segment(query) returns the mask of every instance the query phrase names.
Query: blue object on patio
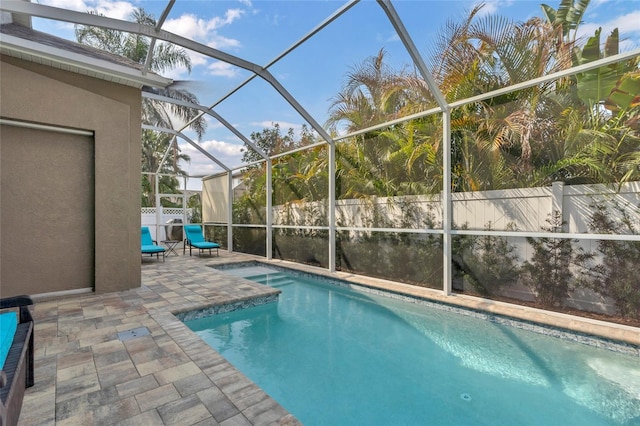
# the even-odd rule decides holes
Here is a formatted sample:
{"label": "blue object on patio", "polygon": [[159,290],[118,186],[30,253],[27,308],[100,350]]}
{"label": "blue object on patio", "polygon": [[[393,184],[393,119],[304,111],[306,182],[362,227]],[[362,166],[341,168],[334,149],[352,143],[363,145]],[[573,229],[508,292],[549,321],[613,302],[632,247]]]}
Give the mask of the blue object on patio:
{"label": "blue object on patio", "polygon": [[18,322],[17,313],[15,312],[0,313],[0,369],[4,366],[6,358],[13,341]]}
{"label": "blue object on patio", "polygon": [[[25,389],[34,385],[34,338],[33,334],[34,324],[29,307],[33,302],[29,296],[17,296],[0,300],[0,309],[12,309],[0,315],[0,330],[4,359],[2,359],[2,370],[0,370],[0,425],[16,425],[20,415]],[[7,342],[9,347],[4,347]]]}
{"label": "blue object on patio", "polygon": [[152,256],[155,254],[158,259],[161,252],[162,254],[164,263],[165,257],[165,248],[158,245],[156,243],[152,238],[148,227],[141,227],[141,250],[142,254],[149,254]]}
{"label": "blue object on patio", "polygon": [[219,252],[220,245],[214,242],[206,241],[203,235],[202,229],[200,225],[187,225],[183,227],[186,234],[185,243],[183,247],[183,255],[185,252],[187,244],[190,249],[190,257],[192,254],[192,247],[199,249],[198,256],[204,250],[209,250],[210,255],[212,249],[216,249],[217,256]]}

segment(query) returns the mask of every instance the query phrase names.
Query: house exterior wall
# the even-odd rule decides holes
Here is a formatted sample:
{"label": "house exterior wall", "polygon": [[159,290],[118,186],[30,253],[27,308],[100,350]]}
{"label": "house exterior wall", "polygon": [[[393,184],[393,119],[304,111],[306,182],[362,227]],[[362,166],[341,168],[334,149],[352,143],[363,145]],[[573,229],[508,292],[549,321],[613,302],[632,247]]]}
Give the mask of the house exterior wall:
{"label": "house exterior wall", "polygon": [[[140,247],[140,233],[141,115],[141,102],[140,89],[125,86],[10,57],[2,56],[0,60],[0,117],[54,126],[75,128],[94,132],[94,206],[95,276],[94,283],[87,283],[87,287],[94,286],[96,293],[118,291],[139,287],[141,280]],[[62,291],[68,286],[52,277],[48,282],[39,283],[36,288],[14,288],[0,282],[0,289],[3,297],[18,293],[38,294]],[[0,242],[0,270],[12,266],[4,264],[5,253],[11,249]],[[7,226],[3,228],[2,241],[10,239],[8,233],[21,231]],[[15,188],[28,191],[29,185],[38,185],[25,176],[23,188]],[[12,164],[3,164],[3,174],[11,172]],[[36,268],[47,259],[33,259],[33,267]],[[64,192],[64,181],[52,187]],[[51,176],[51,182],[57,182],[57,176]],[[69,232],[83,232],[70,228]]]}

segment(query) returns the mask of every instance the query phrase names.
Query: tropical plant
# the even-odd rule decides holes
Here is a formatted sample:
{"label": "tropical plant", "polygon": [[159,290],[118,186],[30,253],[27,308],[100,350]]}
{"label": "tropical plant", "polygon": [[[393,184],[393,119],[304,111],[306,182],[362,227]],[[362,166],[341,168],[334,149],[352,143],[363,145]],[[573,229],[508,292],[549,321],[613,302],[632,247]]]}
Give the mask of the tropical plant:
{"label": "tropical plant", "polygon": [[640,130],[638,127],[638,107],[640,107],[640,70],[628,72],[620,78],[610,92],[608,97],[605,102],[605,107],[609,110],[615,113],[621,110],[630,110],[635,109],[633,117],[634,121],[626,124],[637,132]]}
{"label": "tropical plant", "polygon": [[[272,175],[273,201],[276,205],[298,200],[313,201],[326,199],[328,184],[326,161],[326,149],[318,148],[312,148],[308,151],[298,152],[273,160],[272,167]],[[248,163],[254,163],[243,170],[242,178],[245,189],[234,201],[234,223],[265,223],[266,217],[266,162],[259,162],[263,158],[253,148],[245,144],[242,161]],[[254,145],[270,156],[314,143],[317,136],[303,124],[298,136],[292,127],[283,135],[279,123],[274,123],[271,128],[266,128],[259,132],[253,132],[250,136]]]}
{"label": "tropical plant", "polygon": [[272,173],[273,201],[274,205],[283,205],[288,203],[315,202],[326,200],[328,196],[328,157],[326,147],[316,147],[297,152],[277,158],[272,163]]}
{"label": "tropical plant", "polygon": [[[150,39],[145,36],[110,29],[81,25],[75,25],[75,34],[78,42],[125,57],[138,64],[143,65],[149,53]],[[191,122],[190,127],[201,138],[206,128],[206,123],[197,110],[179,105],[163,103],[143,97],[143,122],[157,126],[173,128],[172,115],[185,122]],[[185,49],[179,47],[173,44],[164,42],[157,42],[152,53],[149,67],[154,72],[164,72],[180,66],[184,67],[191,72],[191,61]],[[178,86],[170,86],[164,89],[152,88],[147,87],[142,89],[172,98],[197,104],[197,97],[185,89]],[[129,19],[139,24],[155,27],[157,23],[154,17],[141,8],[137,8],[132,13]],[[95,11],[90,11],[91,14],[99,14]]]}
{"label": "tropical plant", "polygon": [[[559,31],[555,31],[555,41],[552,45],[557,53],[557,60],[562,64],[562,68],[567,68],[571,65],[572,57],[575,58],[573,51],[576,45],[578,30],[585,12],[591,0],[561,0],[557,10],[546,4],[542,4],[541,7],[546,22]],[[566,84],[570,85],[575,82],[574,78],[569,78],[560,83],[560,85]]]}
{"label": "tropical plant", "polygon": [[[145,64],[151,44],[148,37],[105,28],[81,25],[75,25],[75,34],[78,42],[125,57],[137,64]],[[190,127],[201,138],[206,128],[206,121],[199,114],[198,110],[175,104],[169,104],[147,98],[142,98],[142,123],[165,128],[175,128],[174,119],[190,123]],[[163,72],[182,66],[191,72],[191,60],[185,50],[170,43],[157,42],[152,53],[149,67],[152,71]],[[151,161],[152,157],[163,158],[165,143],[148,131],[142,133],[143,156],[143,172],[156,172],[155,164]],[[143,87],[144,90],[182,101],[198,104],[198,100],[195,95],[178,85],[173,85],[166,88]],[[148,176],[143,176],[142,181],[143,192],[142,197],[143,206],[155,205],[154,183],[149,181]],[[130,19],[139,24],[156,27],[156,19],[140,7],[132,12]],[[184,174],[177,161],[188,158],[181,154],[177,142],[170,145],[173,152],[170,159],[174,173],[178,175]],[[159,184],[167,188],[162,193],[175,193],[179,184],[178,180],[162,177]],[[148,148],[156,148],[162,151],[150,153]],[[95,10],[90,14],[99,14]]]}
{"label": "tropical plant", "polygon": [[541,7],[548,22],[561,27],[563,36],[569,42],[575,41],[578,27],[582,21],[582,18],[591,0],[561,0],[560,4],[557,10],[546,4],[542,4]]}
{"label": "tropical plant", "polygon": [[348,132],[362,129],[395,118],[397,113],[405,106],[407,100],[404,79],[408,76],[406,72],[397,73],[384,62],[386,52],[382,48],[376,55],[368,58],[351,69],[340,92],[334,98],[330,107],[329,116],[326,124],[330,130],[335,132],[342,124]]}
{"label": "tropical plant", "polygon": [[[595,105],[614,106],[613,102],[606,102],[622,78],[628,81],[629,75],[637,75],[640,58],[636,58],[576,74],[578,95],[585,105],[591,107]],[[598,28],[593,36],[588,39],[582,49],[576,47],[573,51],[573,64],[577,66],[597,60],[619,54],[619,31],[616,27],[607,38],[602,50],[600,40],[601,28]],[[629,100],[617,99],[624,104]],[[622,94],[618,87],[616,95]]]}
{"label": "tropical plant", "polygon": [[196,194],[189,197],[187,201],[187,207],[190,209],[191,213],[188,218],[189,223],[202,223],[202,209],[201,198],[200,194]]}
{"label": "tropical plant", "polygon": [[[546,75],[562,68],[567,60],[559,60],[557,51],[553,46],[560,30],[536,17],[520,24],[496,15],[476,17],[484,5],[479,4],[461,21],[449,21],[432,46],[429,60],[435,78],[448,100],[454,100],[481,94]],[[535,147],[540,132],[549,127],[551,122],[542,117],[548,98],[554,94],[555,84],[550,82],[457,108],[452,113],[452,142],[453,190],[460,191],[507,188],[517,186],[530,175],[535,166]]]}
{"label": "tropical plant", "polygon": [[[265,155],[271,156],[289,151],[293,149],[308,145],[317,141],[317,135],[304,124],[302,125],[298,136],[293,128],[289,128],[284,135],[279,123],[272,123],[272,126],[265,128],[259,132],[252,132],[250,138],[254,145],[260,149]],[[242,161],[245,163],[253,163],[261,160],[264,158],[250,146],[246,144],[242,149],[243,154]]]}

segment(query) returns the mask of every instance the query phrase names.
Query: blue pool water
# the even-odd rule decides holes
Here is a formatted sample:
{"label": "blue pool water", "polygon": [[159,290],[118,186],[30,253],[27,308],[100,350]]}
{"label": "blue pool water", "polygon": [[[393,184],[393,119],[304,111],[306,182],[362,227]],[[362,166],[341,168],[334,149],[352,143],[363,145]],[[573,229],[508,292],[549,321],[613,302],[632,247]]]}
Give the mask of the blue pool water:
{"label": "blue pool water", "polygon": [[306,425],[640,425],[640,358],[564,340],[467,316],[349,289],[310,278],[261,267],[246,267],[223,271],[277,287],[282,291],[279,302],[185,322],[190,328]]}

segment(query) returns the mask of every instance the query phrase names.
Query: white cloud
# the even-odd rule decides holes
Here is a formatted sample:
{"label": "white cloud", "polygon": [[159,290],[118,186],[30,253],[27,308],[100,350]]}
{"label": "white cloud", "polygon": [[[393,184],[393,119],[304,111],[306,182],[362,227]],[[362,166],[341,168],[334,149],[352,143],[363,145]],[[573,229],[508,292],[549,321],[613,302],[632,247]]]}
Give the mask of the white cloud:
{"label": "white cloud", "polygon": [[[204,19],[189,13],[165,21],[162,29],[199,42],[213,48],[221,50],[241,48],[241,41],[220,35],[219,30],[224,27],[232,24],[245,14],[247,10],[240,8],[230,8],[221,16],[215,16],[210,19]],[[108,17],[125,20],[129,20],[136,7],[136,2],[103,0],[39,0],[44,4],[65,9],[85,12],[89,10],[95,10]],[[228,65],[214,63],[209,68],[210,74],[227,77],[235,77],[239,71]],[[207,66],[210,62],[210,57],[187,49],[187,53],[190,58],[192,67]],[[177,67],[166,72],[165,76],[174,79],[185,79],[189,74],[185,67]],[[252,8],[250,1],[241,1],[240,3]],[[73,25],[69,24],[68,31],[73,29]]]}
{"label": "white cloud", "polygon": [[621,35],[625,35],[631,33],[640,33],[640,11],[637,10],[631,13],[618,17],[610,23],[611,25],[619,28]]}
{"label": "white cloud", "polygon": [[133,12],[136,8],[134,5],[128,2],[120,1],[115,2],[102,0],[97,2],[97,3],[94,7],[99,13],[111,18],[125,20],[129,20]]}
{"label": "white cloud", "polygon": [[[484,2],[484,5],[478,13],[477,16],[480,17],[495,14],[499,9],[499,4],[500,2],[496,0],[492,0],[494,1],[488,1]],[[470,9],[477,6],[477,4],[474,4]]]}
{"label": "white cloud", "polygon": [[393,32],[389,34],[389,35],[386,39],[387,42],[396,42],[401,41],[401,40],[399,36],[396,32]]}
{"label": "white cloud", "polygon": [[234,21],[240,18],[245,12],[244,10],[240,9],[230,9],[225,13],[225,17],[224,20],[220,20],[221,24],[226,25],[230,24]]}
{"label": "white cloud", "polygon": [[70,10],[85,12],[93,8],[93,7],[87,5],[86,1],[80,0],[41,0],[39,4]]}
{"label": "white cloud", "polygon": [[[186,67],[182,66],[177,66],[173,68],[165,71],[163,71],[162,75],[167,78],[169,78],[173,80],[182,80],[187,79],[189,75],[189,71]],[[193,60],[192,63],[193,65]]]}
{"label": "white cloud", "polygon": [[[578,39],[588,38],[589,37],[593,36],[595,32],[598,28],[602,27],[602,24],[595,24],[589,23],[587,24],[583,24],[579,26],[577,35]],[[605,34],[607,34],[606,32],[605,30]]]}
{"label": "white cloud", "polygon": [[83,12],[94,10],[103,15],[111,18],[128,20],[136,7],[133,3],[125,1],[93,0],[41,0],[40,3],[46,5],[71,10]]}
{"label": "white cloud", "polygon": [[202,143],[203,148],[204,148],[215,156],[214,152],[215,153],[219,153],[228,156],[241,155],[243,145],[234,144],[222,141],[210,140]]}
{"label": "white cloud", "polygon": [[236,47],[240,45],[239,41],[227,38],[218,34],[217,30],[232,23],[241,17],[246,12],[241,9],[228,9],[222,17],[217,16],[207,20],[200,18],[192,14],[185,14],[177,18],[167,20],[163,26],[164,30],[201,42],[216,48],[231,47]]}
{"label": "white cloud", "polygon": [[240,41],[222,36],[216,33],[211,36],[209,41],[205,44],[215,49],[236,48],[241,46]]}
{"label": "white cloud", "polygon": [[187,50],[187,52],[191,60],[192,67],[193,66],[206,65],[208,62],[208,56],[205,55],[195,51]]}
{"label": "white cloud", "polygon": [[234,66],[225,62],[217,61],[210,64],[207,68],[207,72],[212,75],[225,77],[232,78],[238,75],[238,69]]}
{"label": "white cloud", "polygon": [[186,14],[176,18],[166,20],[162,28],[167,31],[192,39],[201,40],[205,38],[210,31],[214,30],[212,22],[197,18],[195,15],[190,14]]}
{"label": "white cloud", "polygon": [[[233,9],[228,9],[223,16],[216,16],[210,19],[203,19],[193,14],[184,14],[177,18],[167,20],[162,29],[199,42],[215,49],[238,49],[241,45],[240,41],[220,35],[218,30],[223,27],[231,24],[242,17],[246,11],[235,8]],[[210,74],[228,77],[233,77],[236,73],[233,69],[222,65],[214,64],[209,66]],[[209,57],[195,52],[188,51],[193,67],[204,66],[209,64]],[[180,70],[173,73],[172,78],[180,78],[184,76],[186,70]]]}
{"label": "white cloud", "polygon": [[592,4],[594,9],[606,3],[608,3],[612,0],[594,0]]}
{"label": "white cloud", "polygon": [[619,51],[622,52],[627,52],[637,48],[640,46],[640,40],[636,39],[637,40],[624,39],[619,42]]}
{"label": "white cloud", "polygon": [[[241,164],[242,152],[243,145],[231,143],[223,141],[212,140],[200,142],[200,146],[217,159],[228,167],[236,166]],[[189,171],[189,175],[206,175],[223,170],[217,164],[208,158],[195,148],[189,144],[183,143],[179,143],[180,147],[183,153],[188,155],[192,158],[190,164],[184,165],[184,169]]]}
{"label": "white cloud", "polygon": [[514,0],[489,0],[485,1],[478,1],[469,7],[469,11],[480,3],[484,3],[484,6],[480,10],[476,16],[478,17],[482,17],[495,14],[500,13],[506,8],[514,4]]}
{"label": "white cloud", "polygon": [[640,25],[637,24],[640,22],[640,11],[632,11],[634,12],[619,16],[609,21],[600,23],[586,23],[581,25],[578,29],[578,37],[584,39],[593,36],[598,28],[602,28],[601,36],[600,36],[602,44],[615,28],[618,28],[621,39],[621,47],[623,47],[623,42],[629,44],[628,38],[638,39],[640,36]]}

